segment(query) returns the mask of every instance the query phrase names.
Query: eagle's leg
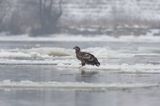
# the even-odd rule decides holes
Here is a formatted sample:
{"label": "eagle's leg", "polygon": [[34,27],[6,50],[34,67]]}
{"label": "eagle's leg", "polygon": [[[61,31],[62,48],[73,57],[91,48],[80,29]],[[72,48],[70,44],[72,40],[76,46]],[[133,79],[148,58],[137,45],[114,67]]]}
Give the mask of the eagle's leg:
{"label": "eagle's leg", "polygon": [[82,66],[85,66],[85,63],[82,63]]}
{"label": "eagle's leg", "polygon": [[81,65],[84,66],[85,66],[85,61],[81,61]]}

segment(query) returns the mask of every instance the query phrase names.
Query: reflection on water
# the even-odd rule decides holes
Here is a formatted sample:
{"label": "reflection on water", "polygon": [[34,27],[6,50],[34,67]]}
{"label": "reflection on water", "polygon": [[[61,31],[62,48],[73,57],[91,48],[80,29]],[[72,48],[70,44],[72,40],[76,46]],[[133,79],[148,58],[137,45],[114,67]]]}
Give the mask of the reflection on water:
{"label": "reflection on water", "polygon": [[87,83],[91,82],[95,82],[99,79],[97,78],[98,76],[98,72],[91,72],[93,71],[89,72],[84,71],[86,70],[80,69],[82,70],[78,70],[81,71],[81,74],[76,75],[76,81],[79,82],[89,82]]}
{"label": "reflection on water", "polygon": [[158,106],[159,103],[160,105],[159,97],[160,99],[160,92],[159,90],[155,88],[156,89],[152,89],[126,90],[128,91],[123,90],[113,91],[111,90],[103,92],[87,91],[67,91],[41,90],[43,91],[37,90],[18,90],[4,91],[0,91],[0,102],[1,106],[135,106],[135,102],[136,104],[136,106]]}
{"label": "reflection on water", "polygon": [[48,81],[67,82],[75,82],[102,83],[160,83],[160,74],[153,74],[143,73],[139,74],[135,73],[117,73],[113,71],[115,70],[111,70],[104,72],[103,71],[97,72],[86,72],[82,73],[81,71],[83,70],[75,69],[71,69],[73,68],[68,69],[62,68],[64,69],[59,69],[51,65],[10,65],[0,65],[0,81],[6,80],[17,81],[22,81],[27,80],[35,82],[43,81]]}

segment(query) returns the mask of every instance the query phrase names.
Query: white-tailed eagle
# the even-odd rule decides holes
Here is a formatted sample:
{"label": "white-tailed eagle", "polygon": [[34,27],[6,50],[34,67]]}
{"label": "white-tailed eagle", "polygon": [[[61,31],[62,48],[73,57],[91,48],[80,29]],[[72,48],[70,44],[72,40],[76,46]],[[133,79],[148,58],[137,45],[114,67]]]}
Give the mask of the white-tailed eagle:
{"label": "white-tailed eagle", "polygon": [[81,61],[81,65],[84,66],[86,64],[93,65],[100,66],[100,64],[96,57],[93,55],[89,53],[85,52],[81,52],[80,47],[76,46],[72,49],[75,49],[75,51],[77,59]]}

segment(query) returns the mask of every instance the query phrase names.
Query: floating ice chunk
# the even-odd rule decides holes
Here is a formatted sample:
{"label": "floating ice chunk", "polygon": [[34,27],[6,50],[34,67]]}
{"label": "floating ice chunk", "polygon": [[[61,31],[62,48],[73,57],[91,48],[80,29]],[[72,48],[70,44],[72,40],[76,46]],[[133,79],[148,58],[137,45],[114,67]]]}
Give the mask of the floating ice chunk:
{"label": "floating ice chunk", "polygon": [[44,48],[40,47],[42,48],[34,48],[27,50],[30,52],[35,52],[39,53],[43,55],[56,56],[68,56],[73,55],[74,51],[72,49],[58,48],[52,47],[54,48],[46,48],[48,47]]}
{"label": "floating ice chunk", "polygon": [[47,88],[52,89],[56,89],[73,90],[98,90],[115,89],[125,89],[123,88],[128,89],[141,88],[158,87],[160,86],[158,83],[151,83],[153,84],[145,83],[113,83],[109,84],[105,83],[94,83],[78,82],[39,82],[25,81],[15,82],[11,81],[7,80],[9,81],[0,81],[0,89],[11,89],[9,88],[16,89],[43,89]]}

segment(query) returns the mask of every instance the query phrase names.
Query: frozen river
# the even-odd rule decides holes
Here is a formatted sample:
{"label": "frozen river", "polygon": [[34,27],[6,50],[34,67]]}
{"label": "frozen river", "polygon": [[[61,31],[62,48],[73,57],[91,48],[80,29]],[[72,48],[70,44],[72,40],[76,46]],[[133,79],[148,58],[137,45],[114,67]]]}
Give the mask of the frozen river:
{"label": "frozen river", "polygon": [[[67,37],[62,39],[48,38],[21,38],[0,38],[0,102],[1,106],[107,106],[136,106],[156,106],[160,105],[160,53],[160,37],[139,37],[109,38],[103,36],[101,37],[79,37],[79,41],[73,37],[69,38]],[[101,63],[101,67],[91,66],[80,67],[80,62],[75,57],[74,51],[72,48],[76,45],[81,47],[83,51],[87,51],[93,53],[98,58]]]}

